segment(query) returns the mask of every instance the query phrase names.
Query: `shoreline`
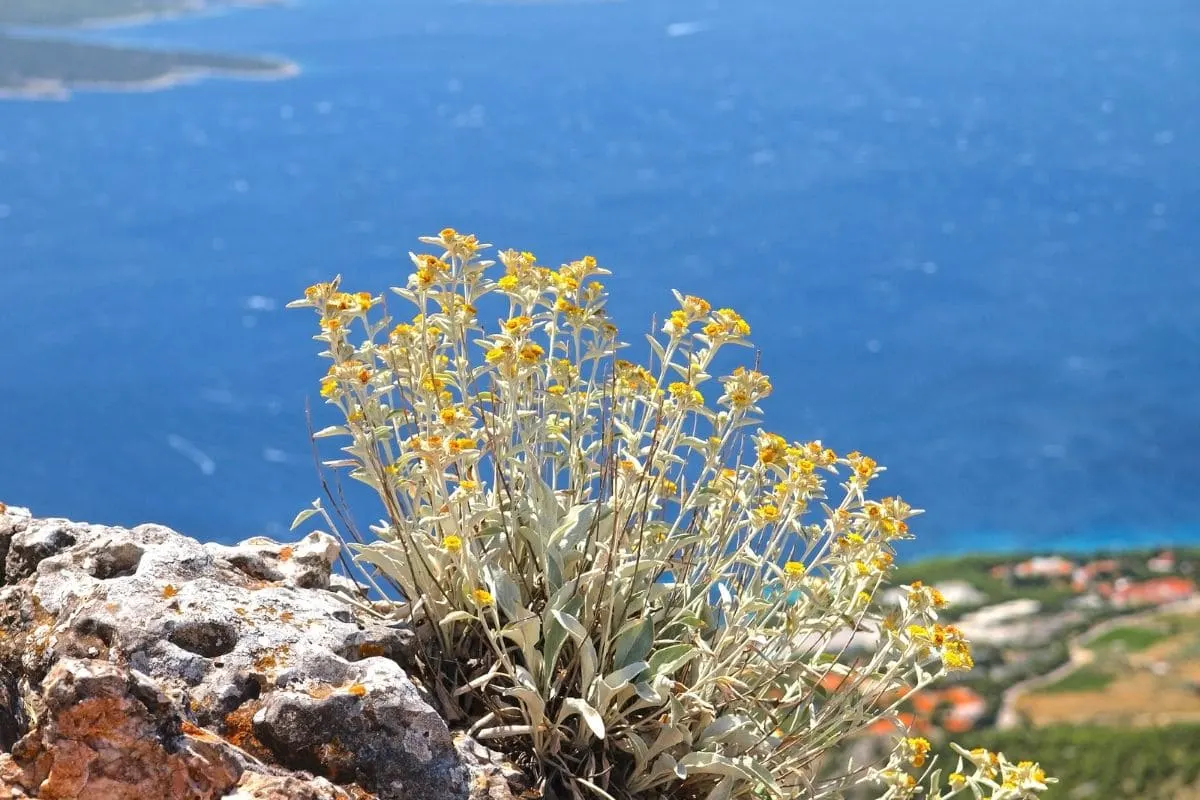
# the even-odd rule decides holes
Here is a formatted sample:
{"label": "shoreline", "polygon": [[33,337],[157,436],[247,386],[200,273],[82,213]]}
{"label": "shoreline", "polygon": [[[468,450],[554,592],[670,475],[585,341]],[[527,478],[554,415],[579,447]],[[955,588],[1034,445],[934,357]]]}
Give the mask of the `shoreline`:
{"label": "shoreline", "polygon": [[[19,71],[10,85],[0,84],[0,100],[67,101],[77,92],[111,92],[134,93],[158,92],[215,78],[270,81],[290,79],[301,74],[301,66],[294,61],[258,55],[244,57],[247,62],[258,58],[262,67],[228,68],[217,66],[173,67],[160,74],[137,80],[74,79],[41,75],[22,76]],[[181,7],[159,11],[150,11],[123,16],[87,18],[62,24],[9,26],[7,35],[33,34],[33,38],[50,46],[69,42],[52,38],[55,32],[133,28],[161,22],[171,22],[243,8],[283,7],[290,0],[231,0],[224,2],[194,0]],[[186,55],[181,51],[97,43],[81,45],[131,54],[160,53],[167,56]],[[0,24],[0,40],[7,29]],[[211,55],[207,53],[193,53],[197,56]]]}
{"label": "shoreline", "polygon": [[[200,0],[199,4],[175,9],[156,11],[147,11],[115,16],[84,17],[72,22],[56,24],[30,24],[8,25],[11,29],[45,33],[60,31],[97,31],[138,27],[161,22],[170,22],[237,9],[284,7],[290,0],[231,0],[215,3],[205,0]],[[0,22],[0,29],[6,27]]]}
{"label": "shoreline", "polygon": [[301,74],[301,68],[295,61],[280,62],[276,67],[260,70],[209,68],[189,68],[173,69],[161,75],[137,81],[71,81],[55,78],[33,78],[18,86],[0,86],[0,100],[53,101],[68,101],[75,92],[147,93],[164,91],[182,86],[191,85],[213,78],[231,78],[241,80],[276,81],[289,79]]}

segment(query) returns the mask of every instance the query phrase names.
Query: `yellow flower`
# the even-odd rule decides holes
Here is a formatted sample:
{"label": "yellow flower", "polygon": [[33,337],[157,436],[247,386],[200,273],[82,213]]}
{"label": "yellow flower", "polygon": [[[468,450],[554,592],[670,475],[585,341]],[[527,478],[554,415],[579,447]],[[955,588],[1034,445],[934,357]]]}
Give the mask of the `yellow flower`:
{"label": "yellow flower", "polygon": [[668,386],[668,390],[672,397],[683,406],[691,406],[702,405],[704,400],[702,393],[695,387],[689,383],[683,382],[673,382]]}
{"label": "yellow flower", "polygon": [[528,330],[532,325],[532,318],[525,315],[521,315],[503,321],[502,325],[507,332],[513,334],[523,333]]}
{"label": "yellow flower", "polygon": [[490,349],[485,353],[485,360],[489,363],[495,363],[504,360],[510,356],[512,352],[512,345],[508,344],[504,344]]}
{"label": "yellow flower", "polygon": [[923,766],[926,761],[930,748],[930,742],[926,739],[922,737],[911,737],[903,740],[902,749],[912,766],[919,768]]}
{"label": "yellow flower", "polygon": [[712,316],[712,321],[703,327],[704,334],[711,339],[716,340],[739,339],[750,335],[751,328],[737,312],[731,309],[726,308],[717,310]]}
{"label": "yellow flower", "polygon": [[785,575],[791,578],[798,578],[803,576],[805,572],[805,567],[802,562],[794,561],[787,561],[784,565],[784,571]]}
{"label": "yellow flower", "polygon": [[501,291],[511,292],[518,288],[519,284],[519,279],[516,275],[508,274],[498,279],[497,286]]}
{"label": "yellow flower", "polygon": [[975,665],[968,645],[965,641],[949,642],[945,647],[942,656],[943,664],[948,671],[970,671]]}
{"label": "yellow flower", "polygon": [[321,385],[320,393],[323,397],[330,398],[336,394],[338,387],[338,383],[336,379],[332,378],[326,378],[322,380]]}
{"label": "yellow flower", "polygon": [[314,304],[323,302],[333,290],[333,285],[330,283],[317,283],[306,288],[304,294],[306,299]]}
{"label": "yellow flower", "polygon": [[546,392],[553,396],[560,397],[565,394],[565,387],[559,384],[553,384],[546,387]]}
{"label": "yellow flower", "polygon": [[967,782],[966,777],[960,773],[955,772],[948,775],[948,782],[951,788],[957,791],[965,786]]}
{"label": "yellow flower", "polygon": [[780,515],[778,508],[775,505],[767,503],[762,505],[755,509],[754,513],[757,519],[763,523],[771,523],[777,521]]}
{"label": "yellow flower", "polygon": [[683,298],[681,311],[683,311],[689,321],[694,321],[701,318],[710,312],[711,306],[706,300],[694,296],[688,295]]}
{"label": "yellow flower", "polygon": [[678,337],[682,336],[687,332],[689,321],[686,314],[682,309],[671,312],[661,331],[673,337]]}
{"label": "yellow flower", "polygon": [[532,342],[528,342],[522,346],[519,354],[521,361],[527,364],[535,364],[541,358],[544,353],[544,349],[539,345]]}
{"label": "yellow flower", "polygon": [[758,460],[764,464],[771,464],[780,462],[784,457],[787,447],[786,440],[775,434],[767,433],[760,437],[757,449]]}
{"label": "yellow flower", "polygon": [[491,593],[485,589],[478,588],[473,591],[472,597],[475,603],[481,607],[487,607],[493,605],[494,599]]}
{"label": "yellow flower", "polygon": [[442,544],[445,550],[452,553],[458,553],[462,548],[462,540],[459,536],[451,534],[444,537]]}

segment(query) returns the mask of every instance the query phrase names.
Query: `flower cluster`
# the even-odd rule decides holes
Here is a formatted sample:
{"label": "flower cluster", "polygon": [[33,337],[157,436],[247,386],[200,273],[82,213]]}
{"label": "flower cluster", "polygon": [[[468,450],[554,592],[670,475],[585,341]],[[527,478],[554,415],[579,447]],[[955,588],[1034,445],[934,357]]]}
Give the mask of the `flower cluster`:
{"label": "flower cluster", "polygon": [[[341,291],[340,279],[310,287],[294,305],[314,309],[327,369],[319,392],[343,419],[316,435],[341,439],[342,456],[325,462],[376,490],[382,505],[376,540],[351,545],[365,576],[389,582],[404,600],[403,613],[437,655],[425,677],[451,717],[468,720],[472,734],[510,750],[524,750],[541,770],[542,790],[639,796],[834,797],[872,777],[882,782],[889,798],[917,791],[912,770],[930,766],[929,743],[909,737],[898,743],[886,768],[870,774],[828,764],[833,749],[881,719],[893,719],[902,697],[950,671],[971,668],[970,650],[960,631],[936,621],[945,598],[928,586],[906,586],[899,608],[883,609],[875,599],[893,571],[894,542],[907,537],[916,510],[900,498],[869,499],[867,492],[884,468],[860,452],[840,454],[820,441],[792,441],[761,426],[761,405],[774,391],[769,376],[744,366],[714,377],[720,351],[747,343],[751,327],[736,311],[681,293],[642,363],[616,356],[625,347],[606,312],[605,269],[590,256],[550,269],[528,252],[502,251],[496,263],[483,257],[490,245],[448,228],[422,240],[433,252],[411,254],[413,273],[391,293],[410,309],[394,318],[382,296]],[[1035,786],[1035,773],[1006,772],[1002,761],[992,777],[967,777],[964,785]],[[864,631],[874,637],[866,649],[846,646]]]}

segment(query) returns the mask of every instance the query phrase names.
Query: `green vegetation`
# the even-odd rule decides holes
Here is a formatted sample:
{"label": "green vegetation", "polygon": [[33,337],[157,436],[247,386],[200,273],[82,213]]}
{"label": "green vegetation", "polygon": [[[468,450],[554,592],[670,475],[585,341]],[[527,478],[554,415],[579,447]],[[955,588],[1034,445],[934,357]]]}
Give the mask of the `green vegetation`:
{"label": "green vegetation", "polygon": [[1095,666],[1087,665],[1073,671],[1066,675],[1061,679],[1038,690],[1041,693],[1057,693],[1095,691],[1105,688],[1113,681],[1115,676],[1110,672]]}
{"label": "green vegetation", "polygon": [[20,89],[42,81],[67,86],[94,84],[139,84],[183,72],[273,73],[281,70],[282,64],[263,59],[228,56],[146,51],[79,43],[9,37],[0,32],[0,89]]}
{"label": "green vegetation", "polygon": [[[931,558],[898,567],[896,581],[905,582],[921,580],[932,585],[947,581],[965,581],[987,596],[988,605],[1018,599],[1033,599],[1039,601],[1047,611],[1060,610],[1075,594],[1068,585],[1014,585],[1002,578],[992,577],[991,570],[996,566],[1014,563],[1024,557],[1020,555],[988,554]],[[957,613],[951,608],[951,614]]]}
{"label": "green vegetation", "polygon": [[[1059,783],[1044,794],[1044,800],[1171,800],[1182,795],[1181,789],[1191,787],[1194,794],[1200,787],[1200,725],[1174,725],[1160,728],[1127,728],[1092,726],[1056,726],[1044,728],[979,731],[974,736],[978,745],[991,749],[1007,749],[1036,752],[1047,772],[1059,778]],[[943,756],[942,766],[953,767],[958,757],[947,748]]]}
{"label": "green vegetation", "polygon": [[1147,648],[1165,639],[1168,635],[1165,631],[1153,628],[1128,626],[1115,628],[1104,633],[1089,642],[1088,646],[1095,649],[1118,647],[1128,652],[1136,652]]}
{"label": "green vegetation", "polygon": [[197,9],[196,5],[178,0],[55,0],[1,0],[0,5],[0,90],[47,94],[59,94],[80,85],[135,86],[186,74],[219,73],[234,74],[279,74],[287,65],[283,62],[265,58],[149,50],[18,36],[4,33],[4,25],[71,25],[89,20]]}
{"label": "green vegetation", "polygon": [[199,7],[195,0],[4,0],[0,5],[0,26],[44,26],[63,27],[93,21],[127,18],[146,15],[193,12]]}

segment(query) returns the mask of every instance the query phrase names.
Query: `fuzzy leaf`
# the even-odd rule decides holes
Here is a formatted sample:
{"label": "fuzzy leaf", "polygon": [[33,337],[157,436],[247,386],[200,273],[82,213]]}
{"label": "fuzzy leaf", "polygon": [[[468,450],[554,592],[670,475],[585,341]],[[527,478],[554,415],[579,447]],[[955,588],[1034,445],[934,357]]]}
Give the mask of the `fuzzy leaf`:
{"label": "fuzzy leaf", "polygon": [[658,649],[649,658],[650,669],[657,675],[670,676],[695,657],[699,655],[699,651],[690,644],[680,643]]}
{"label": "fuzzy leaf", "polygon": [[340,435],[350,435],[350,432],[348,428],[344,426],[338,426],[329,426],[313,433],[311,438],[325,438]]}
{"label": "fuzzy leaf", "polygon": [[549,544],[560,550],[572,550],[584,540],[587,532],[595,518],[597,508],[595,503],[574,505],[567,513],[564,519],[549,536]]}
{"label": "fuzzy leaf", "polygon": [[642,662],[648,654],[653,642],[653,621],[649,618],[641,618],[623,629],[616,637],[614,653],[614,665],[619,668],[635,662]]}
{"label": "fuzzy leaf", "polygon": [[748,758],[732,758],[715,753],[704,751],[693,751],[679,759],[679,765],[687,770],[688,774],[715,774],[761,784],[775,795],[781,794],[781,790],[775,782],[769,770]]}
{"label": "fuzzy leaf", "polygon": [[294,530],[319,511],[315,508],[309,508],[298,513],[292,522],[289,530]]}
{"label": "fuzzy leaf", "polygon": [[584,700],[572,697],[564,699],[559,716],[559,722],[574,714],[579,714],[597,739],[605,739],[606,729],[603,719],[598,711]]}
{"label": "fuzzy leaf", "polygon": [[554,609],[551,614],[555,621],[560,625],[578,642],[582,642],[587,636],[587,631],[579,621],[573,616],[565,612]]}
{"label": "fuzzy leaf", "polygon": [[518,687],[506,690],[504,694],[518,699],[523,706],[527,721],[535,728],[540,727],[545,719],[545,701],[539,692],[531,689]]}

